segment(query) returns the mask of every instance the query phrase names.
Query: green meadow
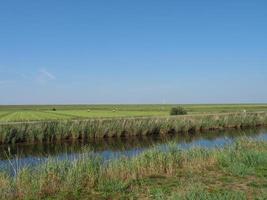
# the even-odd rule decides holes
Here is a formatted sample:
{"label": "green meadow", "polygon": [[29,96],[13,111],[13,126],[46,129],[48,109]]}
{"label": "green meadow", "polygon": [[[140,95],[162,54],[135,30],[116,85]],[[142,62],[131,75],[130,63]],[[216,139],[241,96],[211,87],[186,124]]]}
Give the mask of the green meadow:
{"label": "green meadow", "polygon": [[[9,122],[32,121],[62,120],[75,119],[85,119],[100,118],[123,117],[132,117],[155,116],[168,116],[170,112],[171,108],[178,105],[41,105],[35,105],[30,105],[28,106],[0,106],[0,122]],[[200,114],[228,113],[237,112],[242,112],[245,110],[248,112],[252,112],[267,111],[267,104],[229,104],[223,105],[182,105],[187,111],[189,115]],[[53,111],[54,107],[57,110]]]}

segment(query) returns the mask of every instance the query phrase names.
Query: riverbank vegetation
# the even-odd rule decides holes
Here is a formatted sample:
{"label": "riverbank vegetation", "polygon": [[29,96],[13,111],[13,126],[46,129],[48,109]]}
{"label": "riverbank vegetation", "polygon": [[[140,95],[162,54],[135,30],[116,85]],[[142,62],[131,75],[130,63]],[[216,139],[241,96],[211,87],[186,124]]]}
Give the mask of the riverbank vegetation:
{"label": "riverbank vegetation", "polygon": [[189,146],[196,144],[200,141],[206,141],[202,144],[209,147],[223,144],[222,140],[228,142],[237,138],[244,136],[255,138],[256,137],[261,137],[267,133],[266,127],[259,128],[232,129],[224,131],[222,130],[214,131],[200,132],[193,134],[176,134],[162,135],[148,136],[125,138],[126,137],[109,138],[101,139],[103,138],[98,138],[87,140],[81,140],[61,141],[54,143],[42,143],[26,144],[22,143],[18,144],[10,144],[0,145],[0,160],[16,159],[19,154],[19,159],[27,159],[28,156],[42,159],[47,157],[48,154],[51,157],[57,157],[58,155],[62,155],[67,152],[69,154],[81,154],[86,147],[90,146],[91,150],[98,153],[105,152],[105,151],[118,153],[121,152],[131,152],[136,153],[136,149],[146,149],[156,145],[163,145],[167,144],[171,142],[182,145],[186,144]]}
{"label": "riverbank vegetation", "polygon": [[45,163],[33,168],[24,168],[17,172],[14,168],[15,176],[11,176],[4,172],[0,172],[0,199],[110,199],[206,199],[264,199],[267,195],[267,141],[256,141],[244,138],[238,140],[233,144],[222,149],[207,149],[195,148],[187,150],[182,150],[177,146],[171,143],[164,148],[157,146],[145,151],[136,157],[130,158],[122,158],[108,162],[104,162],[86,151],[74,160],[70,161],[66,161],[50,160]]}
{"label": "riverbank vegetation", "polygon": [[64,120],[35,122],[14,123],[0,124],[0,144],[16,143],[29,142],[27,143],[44,142],[52,142],[64,140],[86,140],[92,138],[120,137],[124,137],[161,134],[161,135],[183,133],[192,133],[211,130],[235,129],[265,125],[267,124],[267,113],[263,112],[261,113],[246,113],[224,114],[195,115],[159,117],[124,118],[99,119],[83,120]]}

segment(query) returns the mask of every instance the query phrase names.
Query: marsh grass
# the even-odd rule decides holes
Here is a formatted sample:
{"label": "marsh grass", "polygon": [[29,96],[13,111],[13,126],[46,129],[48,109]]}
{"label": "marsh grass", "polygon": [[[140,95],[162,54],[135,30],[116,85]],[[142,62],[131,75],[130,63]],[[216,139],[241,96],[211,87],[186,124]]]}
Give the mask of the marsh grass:
{"label": "marsh grass", "polygon": [[87,120],[78,120],[66,121],[62,120],[58,121],[34,122],[22,123],[9,123],[0,125],[0,144],[16,143],[29,142],[27,143],[44,142],[53,142],[63,140],[76,140],[74,139],[86,140],[92,138],[119,137],[141,136],[146,135],[184,133],[193,133],[201,131],[214,130],[220,130],[232,128],[236,129],[248,127],[254,127],[267,124],[267,113],[237,113],[235,114],[224,114],[187,116],[167,117],[154,117],[132,118],[97,119]]}
{"label": "marsh grass", "polygon": [[187,150],[182,150],[177,146],[173,144],[169,144],[166,149],[162,150],[162,147],[156,146],[148,150],[133,158],[122,158],[108,162],[104,162],[99,158],[90,153],[85,153],[73,160],[69,161],[62,161],[50,159],[45,163],[33,168],[24,168],[20,170],[16,176],[11,176],[4,172],[0,172],[0,199],[43,199],[47,198],[64,199],[68,198],[75,199],[88,199],[88,197],[98,199],[142,198],[157,199],[255,199],[253,198],[263,199],[267,193],[267,172],[267,143],[263,141],[256,141],[246,138],[239,140],[233,144],[222,149],[218,149],[210,150],[206,149],[194,148]]}
{"label": "marsh grass", "polygon": [[[174,194],[169,198],[172,200],[177,200],[181,199],[190,200],[246,200],[247,198],[244,192],[228,191],[218,191],[211,193],[198,186],[194,186],[191,190],[184,195]],[[165,198],[159,198],[163,200]]]}

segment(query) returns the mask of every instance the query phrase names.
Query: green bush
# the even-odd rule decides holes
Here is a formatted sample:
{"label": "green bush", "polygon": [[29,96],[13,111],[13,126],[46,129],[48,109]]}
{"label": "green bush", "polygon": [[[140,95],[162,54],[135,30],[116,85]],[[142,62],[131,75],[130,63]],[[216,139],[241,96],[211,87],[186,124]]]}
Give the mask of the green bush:
{"label": "green bush", "polygon": [[187,112],[184,108],[179,106],[180,107],[173,107],[170,112],[170,115],[186,115],[187,113]]}

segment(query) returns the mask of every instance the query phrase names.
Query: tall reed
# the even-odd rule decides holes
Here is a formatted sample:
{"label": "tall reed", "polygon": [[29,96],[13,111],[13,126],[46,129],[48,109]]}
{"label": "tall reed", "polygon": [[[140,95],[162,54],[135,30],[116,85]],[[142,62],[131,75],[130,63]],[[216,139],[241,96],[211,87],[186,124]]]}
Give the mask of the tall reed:
{"label": "tall reed", "polygon": [[238,113],[236,114],[226,114],[204,115],[169,117],[163,117],[125,118],[101,119],[84,120],[62,121],[29,122],[23,123],[9,123],[0,125],[0,144],[27,142],[31,143],[36,142],[52,142],[61,140],[80,139],[111,137],[125,137],[130,136],[159,134],[180,133],[186,133],[188,132],[193,133],[199,131],[233,128],[253,127],[267,124],[267,113]]}

